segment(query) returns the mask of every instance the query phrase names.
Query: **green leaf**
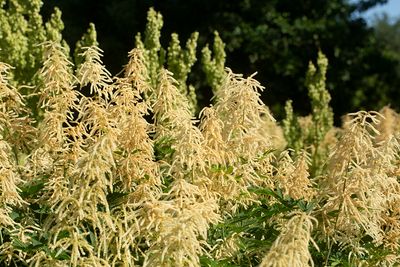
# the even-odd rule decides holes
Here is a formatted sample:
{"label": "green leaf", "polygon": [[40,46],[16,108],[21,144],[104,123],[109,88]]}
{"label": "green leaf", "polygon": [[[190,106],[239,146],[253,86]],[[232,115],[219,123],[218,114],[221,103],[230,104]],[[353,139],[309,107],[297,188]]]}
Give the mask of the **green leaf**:
{"label": "green leaf", "polygon": [[44,178],[43,180],[36,180],[30,183],[26,183],[22,188],[21,186],[21,191],[20,195],[24,198],[32,197],[36,195],[37,195],[38,192],[44,188],[45,184]]}

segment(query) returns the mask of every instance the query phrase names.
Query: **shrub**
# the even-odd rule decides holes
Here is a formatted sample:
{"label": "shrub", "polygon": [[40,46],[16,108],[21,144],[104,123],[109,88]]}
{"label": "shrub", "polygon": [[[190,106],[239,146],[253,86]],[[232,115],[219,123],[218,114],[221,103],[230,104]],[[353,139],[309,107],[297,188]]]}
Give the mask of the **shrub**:
{"label": "shrub", "polygon": [[[224,67],[223,42],[216,36],[213,60],[207,47],[203,51],[204,69],[215,94],[212,105],[203,108],[198,116],[192,87],[185,82],[196,59],[196,32],[188,41],[185,49],[180,48],[178,36],[173,34],[169,49],[163,49],[159,43],[162,16],[153,10],[148,12],[148,23],[143,41],[138,34],[136,47],[129,52],[127,64],[119,75],[114,76],[104,67],[93,24],[77,46],[73,63],[68,49],[61,37],[60,14],[58,10],[49,24],[43,26],[39,17],[40,1],[33,1],[34,9],[23,1],[1,1],[0,5],[2,14],[0,27],[5,35],[13,33],[7,29],[10,18],[17,18],[21,26],[14,43],[5,38],[0,45],[6,51],[0,59],[0,137],[0,196],[2,200],[0,210],[0,260],[3,265],[32,266],[268,266],[351,265],[394,266],[400,263],[399,255],[400,175],[399,115],[387,107],[379,112],[362,111],[348,115],[341,129],[333,129],[329,94],[325,87],[327,60],[320,52],[316,66],[311,63],[307,76],[312,115],[305,118],[296,117],[289,101],[286,107],[287,116],[281,128],[259,97],[263,88],[252,76],[245,78]],[[33,19],[43,34],[41,40],[30,38]]]}

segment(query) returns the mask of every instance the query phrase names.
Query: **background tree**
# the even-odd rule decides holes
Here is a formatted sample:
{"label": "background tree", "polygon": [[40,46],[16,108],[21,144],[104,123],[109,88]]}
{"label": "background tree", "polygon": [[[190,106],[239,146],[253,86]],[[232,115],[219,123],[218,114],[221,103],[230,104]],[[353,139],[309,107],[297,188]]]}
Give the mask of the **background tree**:
{"label": "background tree", "polygon": [[[343,113],[360,109],[376,109],[385,104],[391,103],[394,108],[399,105],[400,97],[397,92],[400,82],[399,73],[395,70],[399,63],[399,59],[390,55],[374,33],[373,28],[369,26],[360,14],[376,5],[384,3],[388,0],[361,0],[357,1],[339,0],[326,1],[312,0],[240,0],[236,1],[210,0],[199,1],[191,0],[140,1],[134,0],[109,1],[47,0],[44,7],[44,14],[49,14],[55,4],[64,12],[63,18],[66,26],[65,37],[70,44],[74,44],[85,30],[90,22],[95,22],[99,35],[99,43],[105,51],[105,62],[113,72],[117,72],[124,63],[124,54],[134,45],[134,33],[144,30],[147,9],[152,5],[165,16],[162,38],[163,46],[167,45],[172,31],[178,32],[183,40],[187,39],[192,32],[199,31],[199,47],[212,40],[214,30],[218,31],[226,44],[227,56],[227,65],[235,71],[247,74],[258,71],[257,77],[268,89],[264,95],[264,99],[279,118],[283,111],[283,103],[288,99],[296,99],[294,109],[303,114],[309,113],[305,81],[305,75],[309,60],[315,58],[319,49],[326,54],[330,62],[327,74],[327,87],[332,95],[332,105],[336,115],[336,123]],[[204,91],[208,90],[203,83],[196,83],[197,87]]]}
{"label": "background tree", "polygon": [[[392,19],[386,14],[384,12],[383,14],[374,18],[373,22],[373,26],[375,33],[376,37],[384,52],[387,56],[394,59],[395,61],[400,62],[400,17]],[[400,64],[397,64],[397,72],[398,78],[400,75]]]}

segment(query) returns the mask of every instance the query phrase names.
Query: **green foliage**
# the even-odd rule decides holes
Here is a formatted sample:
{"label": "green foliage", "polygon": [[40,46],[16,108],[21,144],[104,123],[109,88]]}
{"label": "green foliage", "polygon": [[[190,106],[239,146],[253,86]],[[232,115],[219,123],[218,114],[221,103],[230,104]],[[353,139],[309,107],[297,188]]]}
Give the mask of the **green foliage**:
{"label": "green foliage", "polygon": [[213,91],[215,96],[219,87],[222,83],[225,76],[225,60],[226,56],[225,49],[225,45],[219,35],[218,32],[214,32],[214,37],[213,50],[212,53],[208,46],[204,47],[202,51],[202,66],[205,73],[208,84],[210,85]]}
{"label": "green foliage", "polygon": [[178,82],[181,93],[185,94],[187,90],[186,89],[186,81],[191,68],[196,61],[196,51],[198,35],[196,31],[187,41],[186,46],[186,50],[182,49],[179,42],[179,36],[175,33],[171,35],[171,40],[168,49],[168,55],[167,59],[168,65],[168,70],[174,73],[174,77]]}
{"label": "green foliage", "polygon": [[[41,50],[34,46],[45,40],[45,32],[39,11],[42,4],[42,1],[32,1],[32,6],[23,5],[18,1],[10,1],[4,10],[5,2],[2,3],[0,11],[0,26],[1,30],[0,35],[0,56],[1,60],[13,65],[17,70],[14,72],[17,80],[22,79],[26,82],[31,81],[34,72],[38,65],[37,60],[40,58]],[[36,36],[33,34],[35,27],[37,30],[37,34],[36,38],[28,38]],[[32,56],[28,56],[28,52],[32,54]],[[30,21],[32,21],[32,29],[31,26]]]}
{"label": "green foliage", "polygon": [[[43,3],[39,0],[26,1],[20,0],[10,0],[6,5],[2,4],[0,10],[0,60],[12,65],[15,69],[13,82],[17,84],[31,85],[36,82],[32,78],[39,67],[43,53],[43,47],[39,45],[47,40],[62,42],[61,32],[64,27],[61,18],[61,14],[60,10],[56,8],[49,21],[44,23],[40,14],[40,10]],[[68,47],[64,41],[63,46]]]}
{"label": "green foliage", "polygon": [[148,12],[146,29],[144,33],[144,42],[139,32],[136,36],[136,44],[137,48],[143,49],[145,61],[149,72],[150,83],[153,88],[157,88],[159,79],[158,75],[160,71],[165,65],[173,74],[174,79],[178,82],[178,87],[181,93],[188,98],[192,112],[198,111],[198,109],[195,88],[191,85],[187,85],[188,76],[193,66],[197,60],[196,53],[198,36],[198,32],[194,32],[187,41],[184,49],[181,47],[178,34],[174,33],[171,35],[171,39],[168,48],[164,49],[161,45],[160,40],[161,34],[161,30],[163,26],[163,19],[160,13],[157,13],[152,7]]}
{"label": "green foliage", "polygon": [[161,31],[163,23],[162,15],[152,8],[148,11],[147,18],[147,23],[144,35],[144,42],[139,32],[136,36],[136,46],[141,49],[145,51],[144,55],[146,64],[148,69],[150,79],[150,83],[153,88],[157,88],[158,72],[163,65],[165,60],[165,50],[161,46],[160,41]]}
{"label": "green foliage", "polygon": [[47,40],[59,43],[63,42],[62,41],[62,35],[61,33],[64,28],[64,24],[61,18],[61,11],[57,8],[56,7],[53,14],[52,14],[50,19],[45,25],[47,32],[47,36],[48,34]]}
{"label": "green foliage", "polygon": [[319,51],[317,62],[317,68],[311,63],[310,63],[306,79],[306,85],[308,89],[308,94],[310,98],[312,111],[312,127],[310,130],[310,135],[308,138],[308,142],[313,145],[312,158],[312,166],[313,174],[320,174],[323,163],[328,155],[327,147],[323,147],[322,143],[329,130],[331,130],[333,126],[333,113],[330,104],[331,97],[326,87],[326,75],[328,64],[327,58]]}
{"label": "green foliage", "polygon": [[331,97],[326,87],[326,74],[328,65],[328,61],[326,57],[319,51],[317,62],[318,69],[310,62],[307,74],[306,80],[306,84],[311,103],[313,127],[312,131],[314,134],[312,137],[312,141],[316,147],[321,143],[328,131],[332,128],[333,124],[333,113],[331,108],[329,104]]}
{"label": "green foliage", "polygon": [[283,122],[284,135],[287,142],[287,146],[290,148],[294,149],[295,152],[299,152],[304,146],[304,138],[302,133],[302,129],[299,124],[297,116],[293,113],[292,100],[288,100],[286,103],[285,108],[285,118]]}
{"label": "green foliage", "polygon": [[186,50],[182,49],[179,42],[179,38],[178,34],[174,33],[171,36],[171,40],[168,48],[168,52],[167,61],[168,69],[173,73],[174,77],[178,82],[178,86],[182,94],[187,95],[189,99],[191,108],[194,112],[197,107],[197,101],[195,92],[193,86],[187,86],[187,79],[192,67],[197,60],[196,53],[198,35],[195,31],[187,41],[186,46]]}
{"label": "green foliage", "polygon": [[328,144],[324,144],[324,140],[329,132],[333,127],[333,112],[329,104],[331,97],[326,87],[326,75],[328,64],[327,58],[320,52],[318,52],[317,67],[310,61],[306,77],[306,84],[311,104],[312,113],[310,115],[311,123],[304,123],[300,127],[299,118],[293,114],[292,101],[288,100],[285,107],[286,117],[283,123],[285,137],[288,142],[288,147],[293,149],[297,155],[303,149],[310,151],[312,163],[311,170],[312,176],[320,174],[323,167],[323,163],[326,159],[328,155]]}
{"label": "green foliage", "polygon": [[[253,188],[251,191],[258,197],[259,203],[241,209],[231,217],[227,217],[224,221],[212,227],[209,232],[208,243],[214,247],[213,253],[214,258],[202,257],[203,266],[258,266],[263,256],[270,248],[275,239],[279,236],[280,231],[277,228],[279,221],[275,220],[293,211],[302,211],[308,213],[312,212],[314,205],[313,203],[308,203],[302,200],[295,200],[287,196],[283,195],[280,189],[274,190],[263,188]],[[224,247],[224,242],[236,242],[237,250],[233,250],[235,246],[229,247]],[[227,250],[232,249],[232,251],[221,251],[225,249]]]}

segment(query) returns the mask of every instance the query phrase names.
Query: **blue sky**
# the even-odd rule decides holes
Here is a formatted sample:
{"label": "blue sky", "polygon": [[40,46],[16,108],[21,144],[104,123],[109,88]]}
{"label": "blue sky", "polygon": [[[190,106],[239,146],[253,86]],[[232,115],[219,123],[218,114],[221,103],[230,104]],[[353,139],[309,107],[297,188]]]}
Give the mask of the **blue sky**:
{"label": "blue sky", "polygon": [[375,14],[382,14],[383,12],[387,13],[390,17],[395,18],[400,18],[400,0],[389,0],[387,4],[383,5],[380,5],[370,10],[364,14],[363,13],[363,17],[370,21],[373,19]]}

